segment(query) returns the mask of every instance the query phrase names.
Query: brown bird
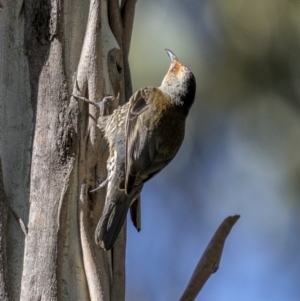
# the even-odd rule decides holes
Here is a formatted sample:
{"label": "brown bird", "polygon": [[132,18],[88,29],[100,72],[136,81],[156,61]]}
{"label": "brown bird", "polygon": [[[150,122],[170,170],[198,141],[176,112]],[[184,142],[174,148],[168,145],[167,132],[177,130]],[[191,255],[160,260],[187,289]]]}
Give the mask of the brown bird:
{"label": "brown bird", "polygon": [[171,65],[159,88],[151,87],[142,88],[132,95],[128,103],[116,109],[112,115],[100,118],[99,126],[103,131],[108,142],[110,155],[107,162],[108,176],[107,192],[105,204],[102,215],[95,231],[95,242],[107,251],[112,248],[124,222],[129,208],[139,197],[144,183],[155,175],[171,162],[178,151],[184,138],[186,118],[194,101],[196,88],[196,82],[193,74],[188,68],[184,66],[170,50],[166,49],[171,61]]}

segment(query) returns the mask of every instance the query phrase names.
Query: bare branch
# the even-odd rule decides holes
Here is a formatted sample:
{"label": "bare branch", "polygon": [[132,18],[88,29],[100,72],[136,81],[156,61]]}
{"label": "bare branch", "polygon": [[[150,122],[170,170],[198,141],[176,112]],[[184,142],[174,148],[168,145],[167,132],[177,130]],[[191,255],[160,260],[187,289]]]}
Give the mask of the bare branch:
{"label": "bare branch", "polygon": [[239,219],[240,215],[234,215],[226,218],[219,227],[212,238],[199,261],[197,266],[193,274],[187,287],[179,301],[190,301],[194,300],[210,276],[212,274],[216,272],[219,267],[219,265],[225,241],[235,223]]}

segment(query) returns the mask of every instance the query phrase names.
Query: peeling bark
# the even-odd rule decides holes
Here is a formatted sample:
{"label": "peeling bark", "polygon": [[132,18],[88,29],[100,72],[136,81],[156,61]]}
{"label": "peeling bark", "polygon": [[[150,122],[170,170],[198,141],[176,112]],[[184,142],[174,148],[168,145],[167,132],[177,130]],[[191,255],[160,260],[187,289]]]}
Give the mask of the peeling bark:
{"label": "peeling bark", "polygon": [[[20,2],[18,7],[10,2],[4,4],[1,13],[6,17],[1,20],[4,30],[3,42],[0,47],[1,81],[0,115],[1,131],[0,158],[3,164],[3,195],[7,195],[7,204],[19,209],[22,219],[28,227],[28,234],[25,239],[16,222],[11,219],[6,223],[9,212],[6,207],[1,207],[0,222],[0,298],[5,300],[10,283],[14,300],[125,300],[125,226],[112,252],[104,252],[94,243],[94,231],[101,214],[105,198],[105,187],[90,193],[106,176],[107,145],[95,123],[99,113],[93,106],[79,103],[70,96],[75,92],[94,101],[100,101],[105,94],[118,95],[120,103],[125,103],[132,91],[129,73],[127,45],[124,40],[124,21],[118,1],[91,0],[89,4],[79,0],[69,1],[45,0],[39,1],[28,0]],[[7,245],[15,251],[6,259],[6,231],[10,233]],[[106,114],[111,113],[119,103],[115,103]],[[7,57],[12,61],[10,66],[6,61]],[[19,131],[14,132],[18,121]],[[17,72],[10,71],[13,66]],[[18,248],[12,247],[13,242]],[[23,167],[16,167],[17,163]]]}
{"label": "peeling bark", "polygon": [[24,263],[21,293],[21,300],[57,300],[58,292],[58,275],[59,269],[58,258],[64,254],[59,254],[59,245],[65,243],[58,234],[60,230],[59,225],[62,204],[66,199],[66,194],[68,187],[70,174],[72,170],[72,154],[68,153],[70,147],[68,137],[64,137],[69,117],[66,113],[68,106],[68,91],[66,75],[64,69],[63,42],[64,37],[60,27],[63,20],[59,18],[61,7],[57,6],[58,2],[41,1],[37,3],[28,0],[25,5],[25,15],[29,16],[25,32],[26,37],[36,36],[37,38],[34,43],[28,39],[26,44],[31,78],[31,100],[35,107],[35,124],[32,154],[30,193],[30,209],[28,226],[29,230],[25,243]]}

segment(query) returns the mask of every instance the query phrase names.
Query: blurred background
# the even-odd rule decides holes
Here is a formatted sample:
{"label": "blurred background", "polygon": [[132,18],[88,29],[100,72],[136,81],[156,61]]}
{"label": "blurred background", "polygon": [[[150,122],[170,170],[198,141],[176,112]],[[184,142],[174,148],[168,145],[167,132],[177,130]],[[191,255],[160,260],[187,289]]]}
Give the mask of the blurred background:
{"label": "blurred background", "polygon": [[188,119],[185,141],[179,153],[168,167],[145,186],[142,195],[142,230],[139,234],[128,220],[127,269],[127,301],[175,301],[181,296],[202,253],[214,232],[227,215],[241,214],[241,218],[234,227],[226,242],[219,270],[208,281],[197,300],[231,301],[300,300],[300,84],[300,2],[293,0],[186,0],[138,0],[130,56],[133,85],[135,90],[145,86],[159,86],[169,66],[169,59],[163,48],[169,48],[194,72],[197,82],[197,97]]}

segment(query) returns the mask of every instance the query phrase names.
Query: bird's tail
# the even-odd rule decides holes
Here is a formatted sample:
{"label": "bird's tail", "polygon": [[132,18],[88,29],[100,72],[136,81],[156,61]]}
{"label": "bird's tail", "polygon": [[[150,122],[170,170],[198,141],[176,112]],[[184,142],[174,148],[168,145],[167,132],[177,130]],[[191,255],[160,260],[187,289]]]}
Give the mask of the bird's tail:
{"label": "bird's tail", "polygon": [[113,246],[118,236],[126,217],[130,204],[130,198],[122,193],[121,198],[116,201],[111,202],[109,201],[105,204],[102,215],[100,219],[96,228],[95,235],[95,239],[96,243],[106,250],[110,250]]}

